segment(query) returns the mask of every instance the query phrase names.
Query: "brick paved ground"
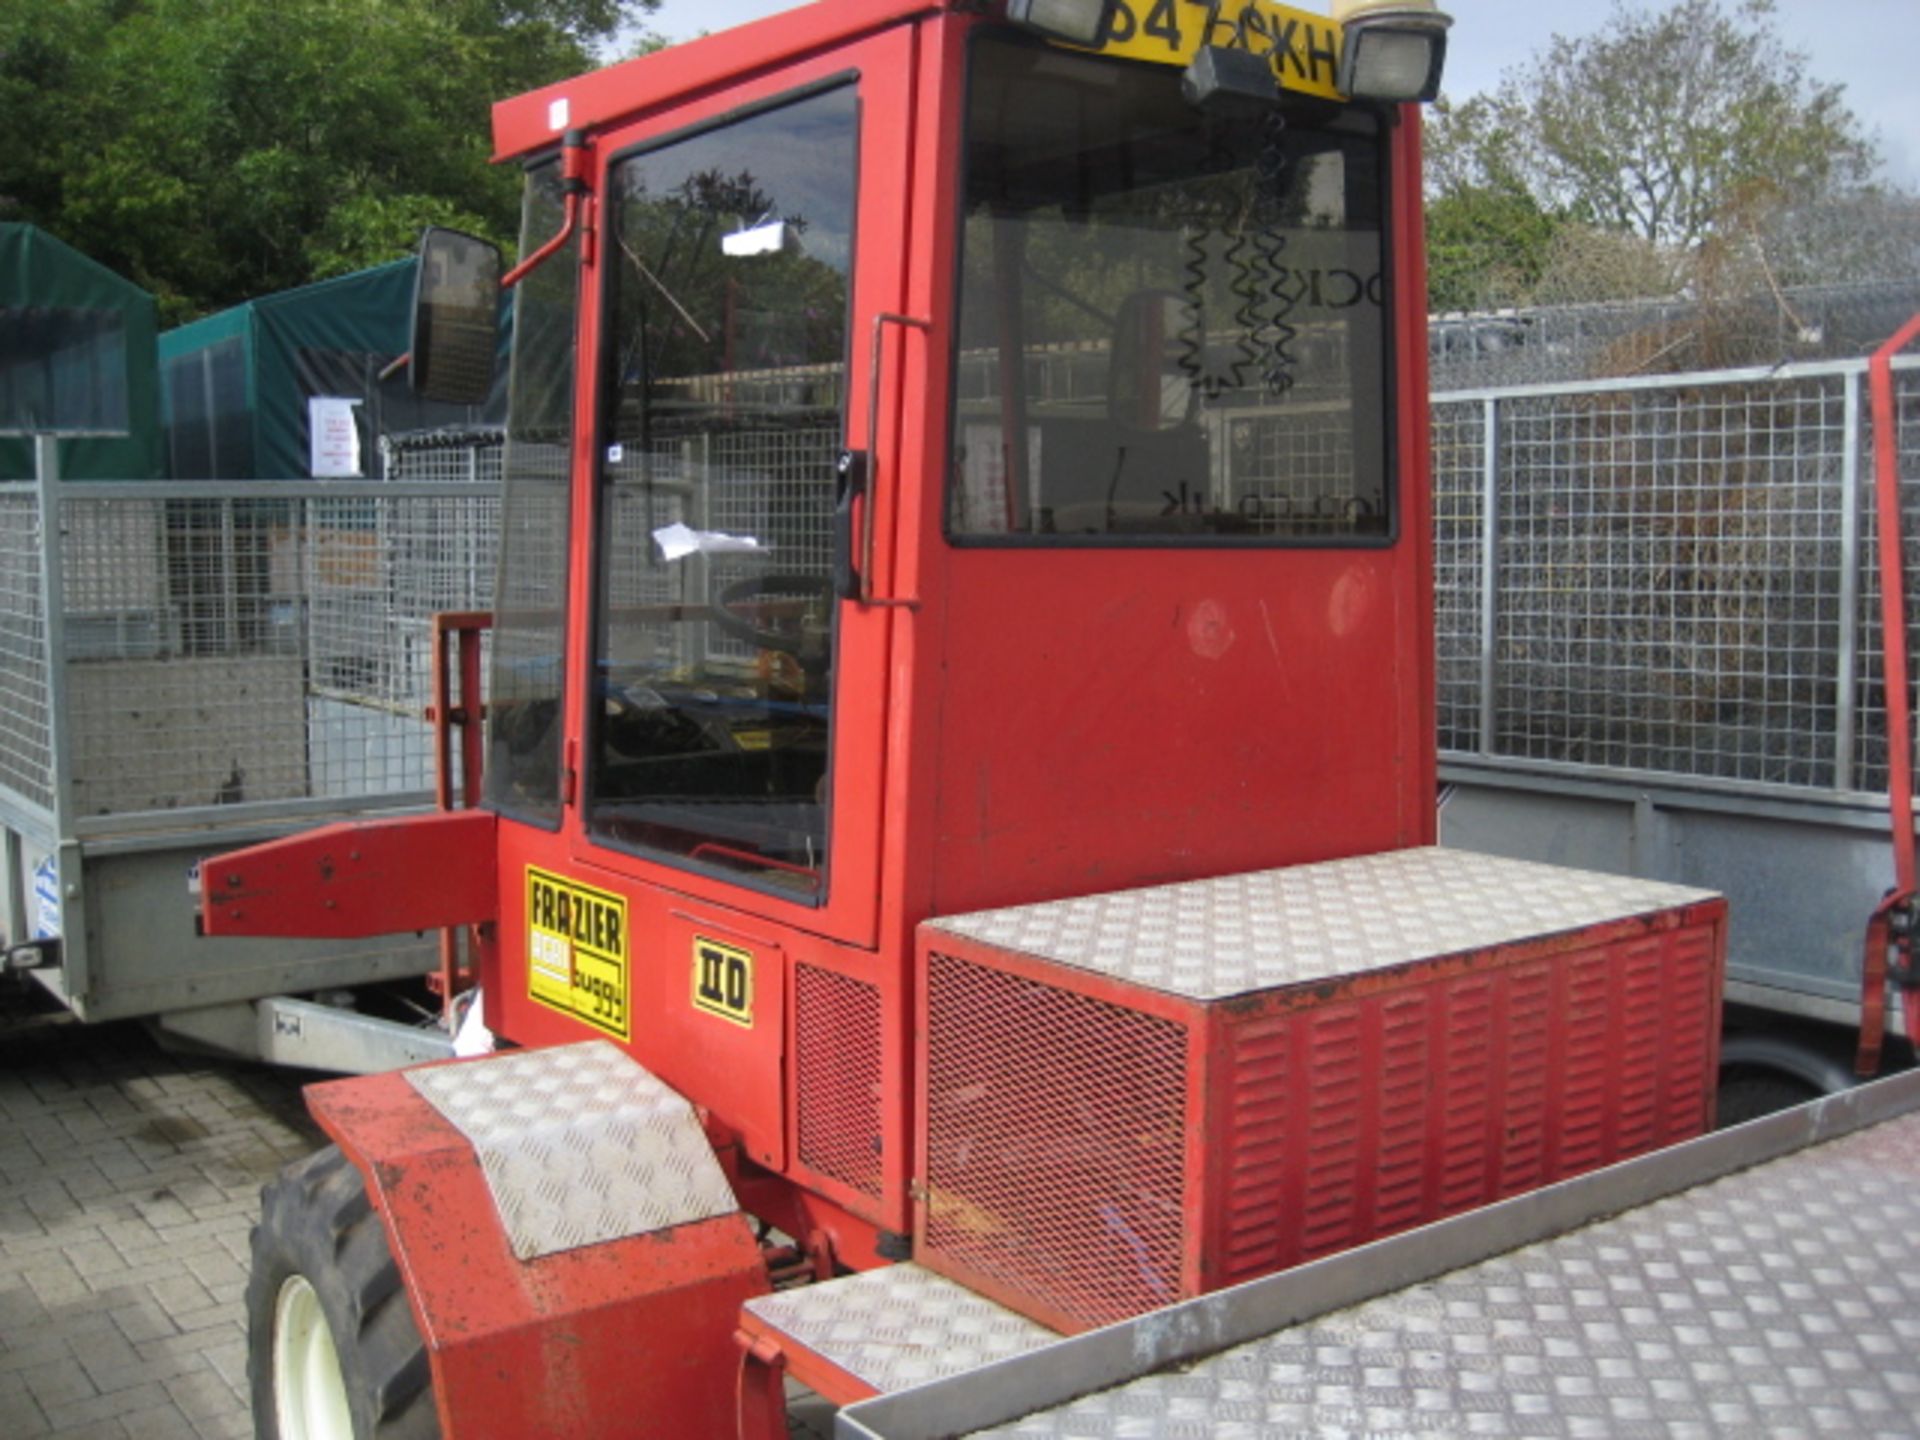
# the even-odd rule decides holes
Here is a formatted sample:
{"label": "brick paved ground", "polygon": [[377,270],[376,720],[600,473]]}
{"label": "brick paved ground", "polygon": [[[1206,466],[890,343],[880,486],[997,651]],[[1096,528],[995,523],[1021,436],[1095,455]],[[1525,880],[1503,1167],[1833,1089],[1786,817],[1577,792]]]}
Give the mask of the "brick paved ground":
{"label": "brick paved ground", "polygon": [[[239,1440],[252,1434],[244,1368],[243,1289],[259,1189],[284,1164],[320,1142],[299,1101],[300,1076],[257,1067],[166,1055],[137,1025],[81,1026],[9,988],[0,990],[0,1440]],[[794,1406],[795,1440],[824,1440],[831,1432],[831,1409],[810,1396]]]}
{"label": "brick paved ground", "polygon": [[257,1067],[186,1060],[165,1054],[135,1025],[81,1027],[8,990],[0,993],[0,1437],[126,1440],[245,1437],[252,1434],[245,1391],[242,1303],[248,1244],[261,1186],[287,1160],[312,1149],[315,1134],[298,1103],[299,1078]]}

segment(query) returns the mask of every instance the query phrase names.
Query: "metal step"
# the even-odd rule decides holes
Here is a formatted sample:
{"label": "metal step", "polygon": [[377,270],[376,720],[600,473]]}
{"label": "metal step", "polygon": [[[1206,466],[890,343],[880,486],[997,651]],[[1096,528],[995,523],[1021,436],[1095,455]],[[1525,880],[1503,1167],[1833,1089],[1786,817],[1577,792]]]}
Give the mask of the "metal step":
{"label": "metal step", "polygon": [[937,1380],[1033,1350],[1059,1339],[1060,1335],[969,1289],[910,1262],[752,1299],[743,1306],[742,1328],[752,1336],[774,1338],[788,1357],[790,1372],[799,1380],[840,1404]]}

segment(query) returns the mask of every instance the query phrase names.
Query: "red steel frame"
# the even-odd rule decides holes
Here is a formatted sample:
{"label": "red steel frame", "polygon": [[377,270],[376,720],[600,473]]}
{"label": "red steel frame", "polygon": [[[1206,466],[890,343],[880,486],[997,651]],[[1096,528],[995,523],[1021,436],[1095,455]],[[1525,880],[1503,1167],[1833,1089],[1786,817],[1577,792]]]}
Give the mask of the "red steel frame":
{"label": "red steel frame", "polygon": [[[458,809],[477,809],[483,780],[485,707],[481,699],[482,635],[491,625],[491,616],[483,612],[444,612],[434,616],[432,644],[433,703],[426,717],[435,724],[435,797],[437,810],[449,812],[456,808],[455,776],[459,776]],[[443,929],[439,940],[440,970],[430,980],[442,998],[443,1018],[451,1022],[457,996],[477,981],[475,958],[481,941],[477,928],[467,929],[467,963],[463,965],[459,929]],[[455,731],[459,734],[457,771],[454,744]]]}
{"label": "red steel frame", "polygon": [[1917,892],[1913,798],[1913,739],[1898,438],[1891,359],[1920,335],[1920,315],[1914,316],[1875,351],[1869,365],[1871,413],[1875,440],[1876,509],[1888,766],[1888,794],[1895,873],[1894,883],[1869,920],[1863,954],[1861,1028],[1855,1071],[1864,1078],[1877,1074],[1883,1041],[1890,951],[1894,952],[1905,1034],[1920,1035],[1920,978],[1914,975],[1913,935],[1896,931],[1896,917],[1910,910]]}
{"label": "red steel frame", "polygon": [[[845,0],[803,8],[500,104],[494,113],[497,156],[518,160],[584,131],[589,192],[578,207],[582,255],[564,710],[567,805],[555,832],[476,810],[440,816],[448,843],[416,844],[420,821],[391,826],[417,874],[445,873],[460,891],[402,927],[480,923],[479,967],[493,1030],[524,1046],[592,1038],[589,1027],[528,998],[525,873],[533,865],[626,898],[633,937],[631,1054],[699,1106],[744,1206],[807,1244],[818,1263],[881,1264],[910,1229],[914,927],[932,914],[1432,843],[1436,824],[1430,532],[1418,107],[1401,107],[1388,137],[1397,540],[1377,548],[1043,550],[954,546],[943,533],[968,36],[982,17],[898,0]],[[926,323],[885,327],[880,339],[872,592],[897,604],[839,606],[829,898],[817,908],[597,845],[585,829],[578,782],[591,675],[596,461],[605,185],[611,157],[631,146],[851,72],[861,88],[859,235],[849,347],[847,443],[864,444],[870,337],[883,313]],[[805,1168],[795,1154],[793,967],[805,963],[878,990],[882,1181],[877,1198]],[[697,934],[754,951],[762,980],[752,1031],[701,1015],[688,1005],[688,946]],[[337,888],[334,920],[394,927],[393,901]]]}

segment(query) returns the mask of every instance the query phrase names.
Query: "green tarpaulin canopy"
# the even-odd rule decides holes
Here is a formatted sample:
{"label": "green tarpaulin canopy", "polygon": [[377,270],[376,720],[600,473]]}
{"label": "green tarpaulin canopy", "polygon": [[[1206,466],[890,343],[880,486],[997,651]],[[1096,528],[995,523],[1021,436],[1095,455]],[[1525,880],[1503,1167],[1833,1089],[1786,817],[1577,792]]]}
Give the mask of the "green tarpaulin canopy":
{"label": "green tarpaulin canopy", "polygon": [[379,476],[378,435],[485,424],[504,413],[504,388],[489,407],[460,407],[419,402],[409,391],[402,375],[380,384],[379,372],[407,348],[416,261],[411,258],[254,300],[161,335],[158,349],[165,386],[165,423],[170,472],[178,479],[304,478],[312,474],[309,430],[313,398],[350,400],[359,438],[361,474]]}
{"label": "green tarpaulin canopy", "polygon": [[28,479],[34,471],[30,433],[62,434],[59,450],[62,475],[82,479],[147,479],[165,473],[158,413],[156,353],[157,313],[153,296],[45,232],[28,224],[0,222],[0,479]]}

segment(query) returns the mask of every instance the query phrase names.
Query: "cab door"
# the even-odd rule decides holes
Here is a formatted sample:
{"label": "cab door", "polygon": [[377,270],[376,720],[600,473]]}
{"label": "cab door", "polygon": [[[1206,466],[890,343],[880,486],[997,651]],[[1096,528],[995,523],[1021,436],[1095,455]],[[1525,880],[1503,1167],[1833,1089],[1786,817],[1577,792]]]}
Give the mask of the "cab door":
{"label": "cab door", "polygon": [[869,406],[868,337],[879,314],[898,309],[906,247],[912,26],[902,26],[634,124],[599,141],[597,286],[594,295],[596,452],[587,507],[593,538],[581,685],[582,759],[578,822],[568,827],[576,861],[826,938],[868,947],[875,943],[889,615],[857,600],[863,498],[856,498]]}

